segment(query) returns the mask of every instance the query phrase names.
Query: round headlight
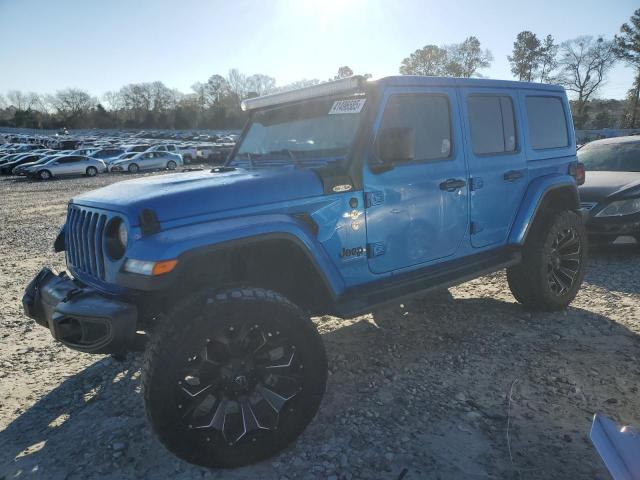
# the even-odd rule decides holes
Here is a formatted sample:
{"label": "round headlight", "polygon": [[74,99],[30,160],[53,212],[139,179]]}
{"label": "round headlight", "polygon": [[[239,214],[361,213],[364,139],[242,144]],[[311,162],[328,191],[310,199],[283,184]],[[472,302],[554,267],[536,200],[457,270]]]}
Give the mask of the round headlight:
{"label": "round headlight", "polygon": [[121,221],[119,224],[118,231],[118,237],[121,244],[124,249],[126,249],[127,244],[128,240],[128,231],[126,226],[124,222]]}
{"label": "round headlight", "polygon": [[105,230],[105,249],[108,256],[113,260],[118,260],[123,257],[126,249],[128,238],[128,233],[125,222],[119,217],[113,217],[107,224]]}

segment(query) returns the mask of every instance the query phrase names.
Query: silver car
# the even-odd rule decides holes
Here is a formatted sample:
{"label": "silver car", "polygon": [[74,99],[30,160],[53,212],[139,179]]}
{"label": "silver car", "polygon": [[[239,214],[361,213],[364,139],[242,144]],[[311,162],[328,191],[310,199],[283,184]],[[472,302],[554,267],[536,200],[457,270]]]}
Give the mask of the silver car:
{"label": "silver car", "polygon": [[46,180],[56,177],[76,175],[85,175],[91,177],[106,171],[106,165],[102,160],[96,159],[81,155],[69,155],[53,159],[43,164],[39,164],[30,168],[27,174],[31,177]]}
{"label": "silver car", "polygon": [[155,151],[153,152],[142,152],[130,158],[115,161],[110,164],[110,172],[118,172],[127,171],[130,173],[135,173],[141,170],[163,169],[174,170],[179,166],[183,165],[182,155],[161,151]]}

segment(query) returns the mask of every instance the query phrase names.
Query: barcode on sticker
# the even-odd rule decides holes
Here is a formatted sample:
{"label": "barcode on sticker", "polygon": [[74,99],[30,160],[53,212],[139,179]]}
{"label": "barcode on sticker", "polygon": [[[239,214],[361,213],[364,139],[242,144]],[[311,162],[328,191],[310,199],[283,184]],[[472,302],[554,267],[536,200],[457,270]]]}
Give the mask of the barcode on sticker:
{"label": "barcode on sticker", "polygon": [[339,100],[334,102],[328,114],[339,114],[360,113],[365,103],[366,99],[355,99],[353,100]]}

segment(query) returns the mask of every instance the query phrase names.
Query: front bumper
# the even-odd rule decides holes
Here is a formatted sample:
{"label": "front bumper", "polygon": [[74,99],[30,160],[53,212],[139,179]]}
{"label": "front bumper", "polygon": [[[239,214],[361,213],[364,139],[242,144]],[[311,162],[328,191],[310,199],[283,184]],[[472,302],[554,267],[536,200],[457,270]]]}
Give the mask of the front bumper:
{"label": "front bumper", "polygon": [[43,268],[27,286],[22,300],[25,314],[36,321],[40,325],[49,329],[54,338],[70,348],[87,353],[123,353],[133,349],[136,342],[136,329],[138,314],[136,305],[106,296],[67,276],[65,272],[57,275],[47,268]]}
{"label": "front bumper", "polygon": [[640,214],[636,214],[613,217],[597,217],[590,215],[585,219],[587,232],[591,236],[607,237],[630,236],[640,236]]}

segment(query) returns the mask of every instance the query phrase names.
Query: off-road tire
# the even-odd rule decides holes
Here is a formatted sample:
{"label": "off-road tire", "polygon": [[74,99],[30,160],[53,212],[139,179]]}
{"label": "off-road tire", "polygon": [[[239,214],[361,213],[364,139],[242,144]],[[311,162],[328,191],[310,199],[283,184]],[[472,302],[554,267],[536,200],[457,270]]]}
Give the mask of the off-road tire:
{"label": "off-road tire", "polygon": [[98,174],[98,170],[94,167],[87,167],[86,172],[86,176],[91,177],[93,177],[97,175]]}
{"label": "off-road tire", "polygon": [[[554,311],[566,308],[576,296],[584,277],[588,243],[587,236],[582,220],[576,212],[567,210],[559,212],[542,214],[534,223],[523,248],[521,264],[507,268],[507,278],[510,289],[516,300],[522,304],[526,309],[534,311]],[[571,277],[561,277],[562,283],[568,285],[565,291],[554,292],[552,272],[558,261],[554,256],[558,250],[554,243],[569,231],[573,232],[573,237],[576,241],[577,249],[567,250],[570,258],[577,258],[577,266],[573,263],[559,263],[566,269],[568,265],[572,271],[575,267],[576,272],[571,283],[567,279]]]}
{"label": "off-road tire", "polygon": [[[323,342],[311,320],[301,310],[279,294],[265,289],[244,287],[219,291],[204,289],[186,298],[163,317],[152,333],[144,356],[142,380],[147,418],[160,440],[172,453],[189,462],[209,467],[231,468],[250,464],[269,457],[283,449],[300,435],[317,411],[326,387],[327,363]],[[215,350],[222,345],[230,352],[232,343],[218,343],[217,331],[229,332],[235,325],[238,337],[247,325],[249,330],[267,325],[274,342],[281,340],[285,349],[293,348],[285,373],[302,378],[294,396],[290,397],[277,413],[272,413],[276,418],[275,428],[247,430],[244,416],[240,414],[246,434],[231,444],[223,430],[232,422],[225,413],[222,431],[212,428],[219,399],[227,399],[227,390],[217,390],[219,383],[214,383],[206,395],[220,392],[211,402],[211,412],[205,414],[198,413],[207,400],[194,400],[193,395],[185,396],[184,387],[199,389],[206,382],[198,380],[196,388],[185,384],[196,375],[201,378],[200,373],[185,375],[186,369],[207,366],[208,357],[217,358]],[[225,367],[215,366],[214,382],[222,382]],[[241,402],[248,397],[240,397],[234,402],[237,409],[242,408]],[[197,425],[193,419],[196,414],[205,419]],[[268,378],[257,385],[270,385]],[[205,347],[202,351],[195,347],[201,344]],[[192,357],[194,351],[200,352]]]}
{"label": "off-road tire", "polygon": [[139,167],[137,164],[133,163],[128,166],[128,172],[131,173],[136,173],[139,171]]}
{"label": "off-road tire", "polygon": [[38,178],[41,180],[48,180],[52,178],[52,175],[50,171],[46,170],[41,170],[43,171],[38,172]]}
{"label": "off-road tire", "polygon": [[167,169],[170,170],[175,170],[177,167],[177,163],[174,161],[169,161],[166,166]]}

